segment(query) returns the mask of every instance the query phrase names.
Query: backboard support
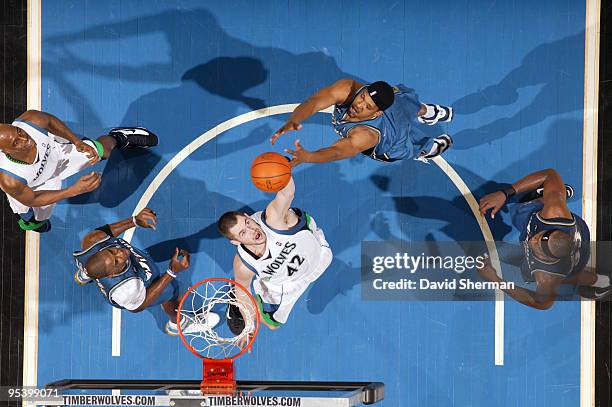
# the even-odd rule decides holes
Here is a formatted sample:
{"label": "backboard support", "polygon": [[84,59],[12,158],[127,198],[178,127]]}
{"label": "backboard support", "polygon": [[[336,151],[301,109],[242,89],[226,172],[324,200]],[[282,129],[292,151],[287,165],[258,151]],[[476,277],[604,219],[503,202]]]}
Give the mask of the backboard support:
{"label": "backboard support", "polygon": [[361,405],[372,405],[384,399],[384,384],[379,382],[321,382],[299,381],[258,381],[242,380],[236,381],[236,391],[231,394],[204,394],[200,391],[201,381],[197,380],[110,380],[66,379],[47,384],[46,388],[59,389],[64,395],[95,394],[108,394],[111,390],[113,395],[155,395],[155,405],[176,407],[209,406],[231,406],[252,405],[258,400],[269,398],[284,398],[285,405],[298,405],[302,407],[349,407]]}

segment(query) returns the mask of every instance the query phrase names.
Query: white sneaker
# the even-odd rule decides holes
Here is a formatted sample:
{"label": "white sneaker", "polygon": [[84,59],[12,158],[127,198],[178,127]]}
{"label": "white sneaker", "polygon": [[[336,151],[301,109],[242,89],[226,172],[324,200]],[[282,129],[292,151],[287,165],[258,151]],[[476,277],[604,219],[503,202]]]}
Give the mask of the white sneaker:
{"label": "white sneaker", "polygon": [[[182,315],[180,323],[181,325],[181,331],[185,334],[195,334],[215,328],[219,323],[221,319],[219,315],[213,312],[209,312],[206,314],[196,314],[195,319],[191,320],[184,315]],[[165,326],[165,332],[171,336],[180,336],[177,324],[173,323],[172,321],[168,321]]]}
{"label": "white sneaker", "polygon": [[449,106],[445,106],[436,104],[423,104],[427,107],[427,112],[422,116],[418,116],[417,119],[420,123],[428,125],[434,125],[439,122],[450,122],[453,118],[453,108]]}

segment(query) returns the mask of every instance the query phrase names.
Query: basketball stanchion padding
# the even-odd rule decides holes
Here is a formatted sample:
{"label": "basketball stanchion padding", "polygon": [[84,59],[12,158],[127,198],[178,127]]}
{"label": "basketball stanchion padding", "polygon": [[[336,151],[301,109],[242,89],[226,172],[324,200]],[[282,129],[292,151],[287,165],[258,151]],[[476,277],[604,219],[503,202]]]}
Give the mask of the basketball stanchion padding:
{"label": "basketball stanchion padding", "polygon": [[250,349],[258,333],[260,319],[256,301],[248,290],[235,281],[223,278],[211,278],[199,282],[188,289],[181,299],[177,312],[177,322],[187,317],[187,324],[179,324],[179,334],[184,345],[195,355],[203,360],[203,376],[200,388],[203,394],[230,394],[236,391],[236,382],[233,361]]}

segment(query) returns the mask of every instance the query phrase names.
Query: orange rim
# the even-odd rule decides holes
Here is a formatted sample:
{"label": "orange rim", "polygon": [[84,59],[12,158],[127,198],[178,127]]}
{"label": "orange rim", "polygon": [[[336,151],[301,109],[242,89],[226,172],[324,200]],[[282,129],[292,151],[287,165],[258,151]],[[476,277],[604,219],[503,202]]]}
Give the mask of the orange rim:
{"label": "orange rim", "polygon": [[[192,286],[183,294],[177,310],[177,326],[181,340],[190,352],[204,360],[234,360],[250,349],[258,333],[260,322],[260,317],[257,304],[253,296],[245,287],[233,280],[225,278],[208,278],[197,283]],[[203,356],[192,347],[186,340],[183,334],[180,324],[181,312],[184,302],[195,289],[201,285],[213,281],[218,281],[233,284],[247,294],[254,307],[256,318],[255,329],[247,345],[240,352],[233,356],[228,358],[218,359],[208,358]]]}

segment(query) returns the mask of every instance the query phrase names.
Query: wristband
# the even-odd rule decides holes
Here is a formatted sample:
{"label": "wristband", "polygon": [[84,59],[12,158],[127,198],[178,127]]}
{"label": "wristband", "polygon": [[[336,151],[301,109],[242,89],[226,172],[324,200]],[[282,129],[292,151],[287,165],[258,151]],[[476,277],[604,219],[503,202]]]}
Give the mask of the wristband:
{"label": "wristband", "polygon": [[101,231],[108,235],[108,236],[115,237],[113,234],[109,224],[106,224],[95,229]]}
{"label": "wristband", "polygon": [[516,195],[517,192],[516,191],[512,185],[502,189],[501,192],[505,195],[506,199],[507,199],[515,195]]}
{"label": "wristband", "polygon": [[177,277],[175,273],[169,268],[168,268],[166,272],[166,274],[170,275],[172,278],[176,278]]}

